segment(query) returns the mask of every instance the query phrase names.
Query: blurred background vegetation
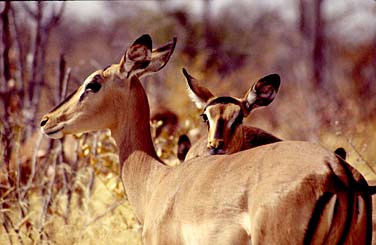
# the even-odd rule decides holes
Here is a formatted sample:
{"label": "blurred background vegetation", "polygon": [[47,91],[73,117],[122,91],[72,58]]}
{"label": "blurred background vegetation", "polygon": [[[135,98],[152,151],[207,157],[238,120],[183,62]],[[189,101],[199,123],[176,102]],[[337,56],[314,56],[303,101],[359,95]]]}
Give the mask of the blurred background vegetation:
{"label": "blurred background vegetation", "polygon": [[90,244],[94,243],[139,244],[141,230],[128,204],[118,177],[118,161],[115,144],[108,131],[66,137],[62,140],[51,140],[41,136],[38,125],[41,116],[81,84],[88,74],[118,61],[125,50],[140,34],[149,33],[158,47],[176,35],[178,44],[169,64],[160,72],[142,81],[148,94],[153,118],[151,123],[155,145],[161,158],[171,165],[180,163],[176,157],[178,136],[187,133],[193,144],[199,136],[206,134],[206,129],[199,119],[199,112],[188,98],[181,70],[183,66],[217,95],[227,95],[242,97],[256,80],[270,73],[280,73],[282,84],[276,99],[269,107],[255,111],[244,123],[269,131],[285,140],[306,140],[319,143],[332,150],[342,145],[348,152],[348,161],[361,171],[368,179],[375,179],[376,140],[376,2],[371,0],[358,1],[346,0],[228,1],[223,0],[165,1],[82,2],[1,2],[0,87],[0,244],[7,244]]}

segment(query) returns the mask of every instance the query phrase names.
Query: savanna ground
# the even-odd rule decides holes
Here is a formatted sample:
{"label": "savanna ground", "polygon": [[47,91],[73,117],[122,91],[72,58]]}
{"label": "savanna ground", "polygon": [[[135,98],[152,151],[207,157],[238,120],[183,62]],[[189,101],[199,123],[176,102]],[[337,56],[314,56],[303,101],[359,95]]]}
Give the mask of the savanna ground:
{"label": "savanna ground", "polygon": [[[279,73],[282,79],[281,87],[275,100],[269,107],[257,110],[243,123],[259,127],[287,140],[306,140],[319,143],[332,150],[341,146],[347,150],[349,162],[363,173],[368,180],[376,179],[376,133],[376,1],[290,0],[282,3],[253,1],[194,1],[190,4],[177,4],[173,1],[143,2],[128,1],[103,3],[5,2],[0,3],[1,18],[0,97],[1,138],[0,153],[0,244],[140,244],[140,226],[133,215],[118,177],[118,161],[115,144],[108,131],[71,136],[61,140],[51,140],[41,136],[38,127],[41,116],[77,87],[93,71],[119,61],[120,57],[131,42],[144,33],[150,33],[156,46],[163,44],[174,36],[178,38],[178,45],[169,63],[162,71],[143,80],[153,113],[168,109],[177,114],[178,124],[163,130],[154,140],[159,156],[171,165],[180,164],[176,157],[178,136],[186,133],[193,142],[206,132],[197,110],[187,96],[182,67],[198,78],[217,95],[243,96],[255,80],[271,73]],[[157,127],[163,127],[160,122],[152,122],[154,137]]]}

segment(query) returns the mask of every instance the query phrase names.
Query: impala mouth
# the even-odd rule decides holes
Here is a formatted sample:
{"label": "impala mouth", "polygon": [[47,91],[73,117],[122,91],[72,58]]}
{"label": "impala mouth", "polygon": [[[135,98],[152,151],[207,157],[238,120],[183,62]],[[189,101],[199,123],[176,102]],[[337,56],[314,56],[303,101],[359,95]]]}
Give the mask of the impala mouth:
{"label": "impala mouth", "polygon": [[62,131],[64,128],[64,126],[63,126],[59,128],[54,128],[47,130],[43,128],[42,129],[41,131],[46,135],[51,138],[58,139],[63,137],[64,136],[62,132]]}
{"label": "impala mouth", "polygon": [[208,150],[210,155],[222,155],[227,153],[222,149],[219,149],[213,148],[215,149],[210,149]]}

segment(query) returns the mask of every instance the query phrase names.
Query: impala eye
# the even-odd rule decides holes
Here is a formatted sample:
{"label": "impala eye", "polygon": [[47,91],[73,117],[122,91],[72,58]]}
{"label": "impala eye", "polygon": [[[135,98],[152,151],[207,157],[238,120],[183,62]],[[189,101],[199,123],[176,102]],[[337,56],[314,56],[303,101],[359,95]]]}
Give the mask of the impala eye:
{"label": "impala eye", "polygon": [[89,93],[96,93],[100,90],[102,85],[98,81],[102,78],[98,75],[96,75],[86,86],[84,91],[81,95],[79,99],[80,102],[84,100]]}
{"label": "impala eye", "polygon": [[88,83],[85,89],[85,91],[90,92],[91,92],[95,93],[99,91],[101,87],[101,84],[97,82],[93,81],[93,82]]}

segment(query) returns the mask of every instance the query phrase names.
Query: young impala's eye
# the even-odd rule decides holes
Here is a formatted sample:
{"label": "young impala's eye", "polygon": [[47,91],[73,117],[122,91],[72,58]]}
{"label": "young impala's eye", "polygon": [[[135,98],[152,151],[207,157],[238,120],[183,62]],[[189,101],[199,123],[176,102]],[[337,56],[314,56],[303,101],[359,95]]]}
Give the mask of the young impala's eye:
{"label": "young impala's eye", "polygon": [[101,84],[97,82],[93,81],[93,82],[88,83],[85,89],[85,91],[90,92],[91,92],[95,93],[99,91],[101,87]]}
{"label": "young impala's eye", "polygon": [[208,122],[208,116],[207,118],[206,114],[201,114],[202,119],[204,122]]}

